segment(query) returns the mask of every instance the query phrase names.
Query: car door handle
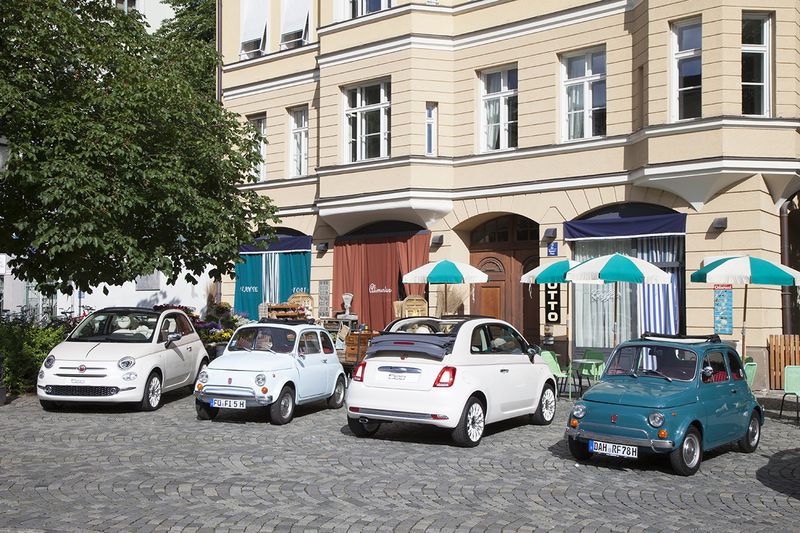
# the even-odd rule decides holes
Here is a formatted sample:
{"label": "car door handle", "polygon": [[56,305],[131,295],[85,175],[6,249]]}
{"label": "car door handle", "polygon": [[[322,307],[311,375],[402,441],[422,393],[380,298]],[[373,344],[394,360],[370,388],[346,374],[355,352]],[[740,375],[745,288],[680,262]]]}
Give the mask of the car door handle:
{"label": "car door handle", "polygon": [[327,363],[327,359],[323,359],[322,362],[323,363]]}
{"label": "car door handle", "polygon": [[500,369],[500,373],[508,373],[509,371],[509,369]]}
{"label": "car door handle", "polygon": [[187,349],[188,351],[192,351],[192,347],[190,345]]}
{"label": "car door handle", "polygon": [[731,389],[731,393],[734,394],[738,393],[737,392],[737,390],[735,389]]}

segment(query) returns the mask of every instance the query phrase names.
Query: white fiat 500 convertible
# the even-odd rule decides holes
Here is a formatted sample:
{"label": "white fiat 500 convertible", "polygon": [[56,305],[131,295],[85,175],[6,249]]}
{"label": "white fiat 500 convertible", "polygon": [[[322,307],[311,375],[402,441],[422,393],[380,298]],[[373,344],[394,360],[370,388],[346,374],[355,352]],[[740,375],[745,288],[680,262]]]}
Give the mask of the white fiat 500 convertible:
{"label": "white fiat 500 convertible", "polygon": [[415,317],[402,319],[389,324],[381,334],[373,338],[363,361],[356,367],[346,398],[348,426],[357,437],[372,436],[384,421],[402,421],[433,425],[451,429],[451,436],[457,445],[469,447],[479,445],[486,424],[527,414],[535,424],[550,424],[555,416],[556,402],[556,382],[547,364],[511,325],[499,320],[474,317]]}
{"label": "white fiat 500 convertible", "polygon": [[120,308],[102,309],[91,314],[61,343],[52,350],[44,361],[38,376],[37,393],[43,408],[52,409],[66,402],[138,402],[143,410],[155,410],[161,406],[163,392],[192,385],[200,369],[208,363],[208,357],[202,342],[185,313],[174,309],[159,311],[146,308]]}
{"label": "white fiat 500 convertible", "polygon": [[326,400],[329,408],[340,408],[343,404],[346,384],[344,370],[338,359],[333,342],[324,328],[301,321],[264,320],[258,323],[243,326],[236,330],[224,352],[199,374],[195,389],[197,418],[204,420],[213,419],[221,409],[243,409],[255,407],[268,407],[271,423],[278,425],[292,421],[296,405]]}

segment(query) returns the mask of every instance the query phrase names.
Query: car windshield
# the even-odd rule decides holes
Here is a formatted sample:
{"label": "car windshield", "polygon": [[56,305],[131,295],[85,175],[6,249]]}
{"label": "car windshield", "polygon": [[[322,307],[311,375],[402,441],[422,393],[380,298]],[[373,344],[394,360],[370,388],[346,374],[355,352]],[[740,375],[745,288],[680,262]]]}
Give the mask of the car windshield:
{"label": "car windshield", "polygon": [[281,353],[290,353],[293,351],[296,338],[296,334],[293,330],[285,328],[266,326],[260,327],[249,327],[241,329],[235,332],[228,345],[228,350],[233,352],[240,351],[262,351]]}
{"label": "car windshield", "polygon": [[449,334],[453,333],[457,326],[464,322],[463,320],[443,319],[439,319],[427,317],[410,317],[405,319],[396,321],[389,329],[390,332],[420,333]]}
{"label": "car windshield", "polygon": [[147,343],[152,340],[160,313],[136,310],[127,310],[105,311],[100,310],[90,315],[70,334],[66,341],[85,342],[112,342]]}
{"label": "car windshield", "polygon": [[661,345],[625,345],[618,348],[612,355],[606,367],[605,374],[609,376],[620,375],[631,375],[635,377],[646,376],[659,377],[670,380],[679,380],[686,381],[693,380],[696,372],[697,362],[697,355],[693,351]]}

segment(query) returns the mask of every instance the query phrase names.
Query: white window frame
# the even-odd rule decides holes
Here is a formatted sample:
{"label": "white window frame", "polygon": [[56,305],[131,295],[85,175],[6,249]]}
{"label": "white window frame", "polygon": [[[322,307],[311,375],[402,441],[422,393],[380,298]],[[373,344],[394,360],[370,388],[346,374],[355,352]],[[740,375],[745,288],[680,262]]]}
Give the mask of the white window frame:
{"label": "white window frame", "polygon": [[[280,50],[286,50],[305,46],[309,41],[309,34],[312,22],[312,14],[313,10],[309,4],[309,10],[306,19],[306,24],[302,30],[281,34],[280,46]],[[282,9],[286,7],[282,2]]]}
{"label": "white window frame", "polygon": [[[762,29],[764,37],[764,43],[759,45],[742,43],[742,55],[745,53],[757,53],[763,55],[763,67],[762,76],[763,82],[760,84],[752,82],[741,82],[743,94],[743,88],[747,85],[763,85],[762,105],[764,112],[761,114],[748,114],[745,116],[756,116],[767,117],[771,116],[772,66],[772,14],[764,12],[743,12],[742,17],[743,20],[759,20],[762,24]],[[743,108],[742,115],[745,115]]]}
{"label": "white window frame", "polygon": [[[381,80],[347,87],[343,88],[342,94],[343,98],[344,118],[343,124],[344,154],[343,160],[347,163],[366,161],[391,157],[391,133],[390,129],[391,117],[391,82],[387,80]],[[365,154],[366,136],[364,132],[364,113],[380,109],[380,155],[366,159]],[[375,85],[380,85],[380,102],[376,104],[363,105],[364,90]],[[350,134],[350,117],[356,117],[356,137],[353,141]],[[356,106],[352,108],[349,107],[348,95],[349,91],[356,91]],[[356,149],[355,159],[353,156],[351,142],[355,143]]]}
{"label": "white window frame", "polygon": [[[683,20],[671,23],[671,50],[672,54],[671,65],[671,118],[673,122],[698,119],[702,117],[702,37],[703,31],[702,18],[698,16]],[[696,88],[695,86],[679,89],[679,80],[678,65],[680,60],[693,58],[698,56],[701,60],[701,81],[699,86],[701,94],[701,111],[699,117],[692,117],[682,118],[679,116],[680,112],[680,92]],[[681,51],[679,49],[678,33],[680,29],[692,25],[699,25],[701,30],[701,47],[693,49]]]}
{"label": "white window frame", "polygon": [[262,160],[253,170],[252,174],[260,181],[265,181],[267,178],[267,164],[266,160],[267,152],[267,139],[266,141],[267,128],[266,113],[262,114],[249,116],[247,119],[249,123],[261,136],[259,149]]}
{"label": "white window frame", "polygon": [[[480,124],[480,152],[485,153],[517,149],[519,144],[519,112],[516,121],[509,121],[508,116],[508,98],[513,97],[518,97],[518,87],[519,79],[517,65],[483,71],[480,74],[481,79]],[[488,148],[487,132],[488,128],[486,111],[487,103],[492,100],[499,100],[499,107],[500,111],[499,122],[500,136],[498,148]],[[487,94],[487,79],[490,74],[501,73],[501,90],[495,93]],[[508,147],[508,125],[513,122],[517,123],[517,145]],[[517,89],[508,89],[509,71],[517,71]]]}
{"label": "white window frame", "polygon": [[344,4],[344,19],[346,20],[360,17],[388,9],[392,6],[392,0],[380,0],[380,6],[378,10],[368,11],[369,1],[371,0],[343,0]]}
{"label": "white window frame", "polygon": [[[593,83],[607,80],[607,55],[604,47],[594,47],[594,48],[571,52],[562,55],[561,62],[561,78],[562,84],[561,97],[562,101],[561,110],[561,122],[563,126],[562,141],[567,142],[601,138],[607,135],[608,110],[607,83],[606,86],[606,99],[605,103],[606,115],[606,131],[600,135],[593,135],[594,126],[593,119]],[[568,99],[568,88],[581,85],[584,94],[583,123],[583,136],[570,138]],[[583,77],[568,79],[568,61],[578,57],[583,57],[585,66],[585,73]],[[592,55],[600,52],[604,53],[605,57],[604,72],[596,75],[592,70]]]}
{"label": "white window frame", "polygon": [[[245,60],[260,57],[266,54],[268,47],[268,32],[270,19],[267,13],[264,23],[263,31],[258,39],[254,39],[243,41],[244,36],[240,34],[240,60]],[[249,12],[245,6],[245,2],[243,0],[240,4],[241,11],[240,16],[240,29],[243,34],[246,27],[245,22],[253,13]],[[257,20],[260,28],[260,16]]]}
{"label": "white window frame", "polygon": [[[290,122],[289,145],[289,177],[298,177],[308,175],[308,149],[309,121],[308,105],[288,109]],[[300,142],[300,154],[297,153],[298,137]]]}
{"label": "white window frame", "polygon": [[425,121],[425,155],[433,157],[437,156],[438,150],[438,102],[426,102]]}

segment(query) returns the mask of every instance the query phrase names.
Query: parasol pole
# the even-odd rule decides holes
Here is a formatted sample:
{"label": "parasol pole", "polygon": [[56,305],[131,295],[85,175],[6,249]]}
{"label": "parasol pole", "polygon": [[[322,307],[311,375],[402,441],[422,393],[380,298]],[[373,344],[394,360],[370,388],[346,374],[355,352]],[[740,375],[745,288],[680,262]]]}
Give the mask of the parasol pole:
{"label": "parasol pole", "polygon": [[617,328],[618,294],[618,283],[616,280],[614,283],[614,299],[613,322],[613,343],[612,350],[617,344]]}
{"label": "parasol pole", "polygon": [[444,285],[444,307],[442,312],[442,316],[446,315],[447,313],[448,288],[448,284],[446,282]]}
{"label": "parasol pole", "polygon": [[746,358],[746,327],[747,307],[748,287],[748,283],[745,284],[744,299],[743,321],[742,328],[742,349],[741,356],[743,360]]}

